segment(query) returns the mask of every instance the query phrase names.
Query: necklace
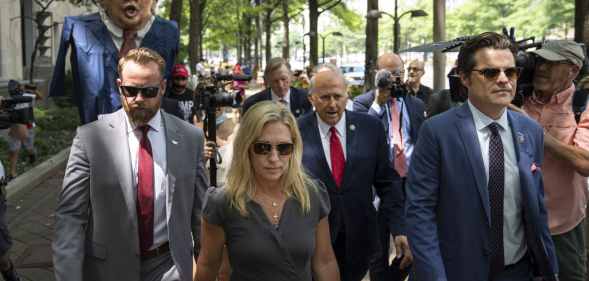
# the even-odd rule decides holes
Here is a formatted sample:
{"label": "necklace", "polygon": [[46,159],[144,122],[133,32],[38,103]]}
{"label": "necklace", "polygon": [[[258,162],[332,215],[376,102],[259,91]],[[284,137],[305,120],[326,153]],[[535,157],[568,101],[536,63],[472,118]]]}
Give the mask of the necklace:
{"label": "necklace", "polygon": [[281,205],[283,204],[283,200],[282,196],[283,194],[281,192],[281,198],[277,200],[276,200],[265,193],[261,192],[257,193],[262,196],[259,198],[265,200],[259,200],[263,203],[262,206],[266,205],[270,205],[270,208],[264,208],[268,214],[270,218],[271,223],[275,226],[279,225],[280,217]]}

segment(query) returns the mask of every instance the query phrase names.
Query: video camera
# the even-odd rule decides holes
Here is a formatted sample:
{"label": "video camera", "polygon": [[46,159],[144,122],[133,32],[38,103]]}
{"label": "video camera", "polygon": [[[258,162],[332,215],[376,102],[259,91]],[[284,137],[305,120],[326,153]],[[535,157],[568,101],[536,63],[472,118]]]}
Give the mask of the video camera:
{"label": "video camera", "polygon": [[390,92],[390,98],[398,98],[405,97],[408,93],[407,86],[402,80],[399,72],[393,75],[390,71],[386,70],[379,70],[376,75],[376,83],[378,88],[382,89],[387,88]]}
{"label": "video camera", "polygon": [[34,121],[33,112],[33,108],[34,94],[28,94],[22,89],[22,85],[18,82],[14,80],[10,80],[8,84],[9,97],[2,97],[0,100],[0,129],[5,129],[9,128],[14,124],[27,124]]}
{"label": "video camera", "polygon": [[[195,91],[193,102],[193,113],[200,117],[204,111],[205,115],[204,130],[208,141],[216,142],[216,114],[217,108],[226,107],[231,107],[238,108],[241,104],[243,97],[238,93],[230,93],[224,90],[226,85],[235,81],[250,81],[252,76],[240,75],[223,75],[218,74],[208,77],[204,77],[200,79]],[[210,180],[212,186],[216,186],[216,157],[210,158]]]}

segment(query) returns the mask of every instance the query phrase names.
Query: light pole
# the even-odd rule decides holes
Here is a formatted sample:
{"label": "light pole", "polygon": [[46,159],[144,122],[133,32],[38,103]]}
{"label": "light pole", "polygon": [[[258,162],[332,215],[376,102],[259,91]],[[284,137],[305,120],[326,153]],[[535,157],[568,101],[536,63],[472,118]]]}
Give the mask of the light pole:
{"label": "light pole", "polygon": [[311,36],[315,32],[308,32],[304,34],[302,39],[303,49],[303,67],[305,67],[306,63],[306,49],[305,40],[305,36],[309,36],[309,40]]}
{"label": "light pole", "polygon": [[418,10],[412,10],[406,11],[398,15],[398,5],[397,0],[395,0],[395,7],[394,16],[388,13],[383,11],[374,10],[370,10],[367,15],[367,17],[376,18],[374,17],[380,18],[383,14],[388,16],[392,18],[394,23],[393,26],[393,35],[394,41],[393,49],[395,53],[398,53],[400,45],[400,20],[404,15],[410,14],[411,18],[418,17],[423,17],[429,15],[425,11],[420,9]]}
{"label": "light pole", "polygon": [[330,36],[331,35],[336,36],[343,37],[343,34],[340,32],[334,31],[336,32],[331,32],[327,34],[324,36],[320,34],[319,34],[322,40],[322,63],[325,63],[325,42],[326,38]]}

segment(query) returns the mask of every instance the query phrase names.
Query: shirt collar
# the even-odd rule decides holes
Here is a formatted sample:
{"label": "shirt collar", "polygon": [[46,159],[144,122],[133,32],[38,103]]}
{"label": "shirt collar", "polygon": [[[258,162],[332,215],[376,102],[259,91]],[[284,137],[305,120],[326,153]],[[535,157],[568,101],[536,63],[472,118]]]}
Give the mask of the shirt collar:
{"label": "shirt collar", "polygon": [[[283,98],[286,103],[289,104],[290,104],[290,87],[287,92]],[[274,94],[272,90],[270,88],[271,93],[271,97],[272,101],[279,101],[281,98]]]}
{"label": "shirt collar", "polygon": [[[318,121],[318,126],[322,136],[324,137],[328,137],[331,126],[324,122],[316,112],[316,117]],[[339,136],[344,136],[345,129],[346,123],[346,114],[345,109],[342,115],[342,116],[336,125],[334,126]]]}
{"label": "shirt collar", "polygon": [[[109,31],[112,35],[118,38],[123,38],[123,29],[118,26],[112,21],[110,17],[103,8],[100,8],[99,11],[100,16],[103,22]],[[141,40],[144,37],[151,27],[156,17],[152,15],[144,27],[137,31],[137,38]]]}
{"label": "shirt collar", "polygon": [[[154,116],[148,123],[149,127],[158,133],[162,128],[162,119],[161,114],[159,109]],[[127,133],[131,133],[137,129],[137,127],[135,124],[131,123],[131,121],[126,113],[125,114],[125,118],[127,125]]]}
{"label": "shirt collar", "polygon": [[474,121],[476,130],[479,131],[486,129],[489,124],[493,123],[497,123],[502,130],[506,130],[508,128],[509,124],[507,116],[507,109],[505,109],[499,119],[495,120],[489,117],[480,111],[472,104],[469,99],[467,102],[471,112],[473,116]]}

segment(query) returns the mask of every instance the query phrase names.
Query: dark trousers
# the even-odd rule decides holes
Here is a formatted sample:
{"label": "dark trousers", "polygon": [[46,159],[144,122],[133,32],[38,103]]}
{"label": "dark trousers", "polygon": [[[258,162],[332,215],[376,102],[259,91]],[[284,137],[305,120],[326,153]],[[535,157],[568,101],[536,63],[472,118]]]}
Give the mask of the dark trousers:
{"label": "dark trousers", "polygon": [[353,258],[354,253],[347,253],[346,250],[345,232],[339,232],[336,239],[333,243],[334,252],[338,265],[340,273],[340,277],[341,281],[361,281],[366,274],[368,267],[368,263],[361,260],[355,259]]}
{"label": "dark trousers", "polygon": [[527,281],[532,280],[533,276],[532,273],[532,269],[530,259],[528,255],[527,255],[515,264],[509,265],[505,267],[505,270],[499,273],[491,280],[494,281]]}
{"label": "dark trousers", "polygon": [[587,258],[585,244],[585,219],[583,219],[577,226],[570,231],[559,235],[552,236],[558,261],[559,271],[559,281],[586,281],[587,270],[586,265]]}
{"label": "dark trousers", "polygon": [[391,275],[388,269],[389,261],[389,256],[390,234],[385,217],[379,211],[377,216],[378,226],[378,234],[381,247],[379,251],[371,258],[370,264],[370,268],[369,273],[371,281],[391,281]]}

